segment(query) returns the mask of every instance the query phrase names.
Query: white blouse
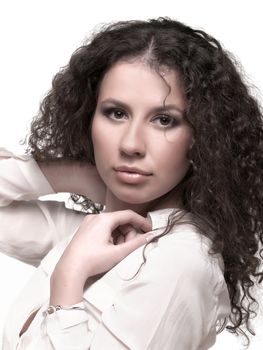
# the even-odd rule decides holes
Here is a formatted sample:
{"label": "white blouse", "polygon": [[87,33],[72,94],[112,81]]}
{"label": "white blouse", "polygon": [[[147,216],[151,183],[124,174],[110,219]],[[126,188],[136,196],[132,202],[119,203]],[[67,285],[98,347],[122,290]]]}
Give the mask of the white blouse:
{"label": "white blouse", "polygon": [[[230,314],[229,296],[223,274],[223,263],[220,255],[209,256],[210,240],[200,235],[192,225],[186,223],[173,228],[171,232],[148,245],[145,252],[147,261],[135,276],[143,260],[143,246],[137,249],[100,278],[91,278],[85,290],[82,303],[78,304],[82,310],[60,310],[47,316],[44,312],[49,304],[49,279],[58,260],[85,215],[65,208],[64,203],[37,200],[40,195],[55,193],[35,161],[29,156],[16,156],[1,148],[0,155],[6,159],[0,161],[0,251],[36,266],[41,262],[33,276],[10,311],[5,330],[3,342],[3,350],[88,350],[122,350],[126,349],[139,350],[204,350],[210,348],[215,342],[217,324]],[[165,226],[172,208],[148,213],[154,230]],[[31,313],[39,309],[28,330],[19,338],[19,333]],[[55,245],[42,261],[42,257]]]}

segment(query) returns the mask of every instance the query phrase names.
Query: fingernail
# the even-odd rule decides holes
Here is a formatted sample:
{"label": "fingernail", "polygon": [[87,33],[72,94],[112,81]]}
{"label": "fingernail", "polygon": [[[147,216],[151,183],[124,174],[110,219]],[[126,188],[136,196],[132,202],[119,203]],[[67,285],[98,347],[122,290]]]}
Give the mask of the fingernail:
{"label": "fingernail", "polygon": [[146,237],[146,241],[149,242],[156,236],[154,234],[150,234]]}

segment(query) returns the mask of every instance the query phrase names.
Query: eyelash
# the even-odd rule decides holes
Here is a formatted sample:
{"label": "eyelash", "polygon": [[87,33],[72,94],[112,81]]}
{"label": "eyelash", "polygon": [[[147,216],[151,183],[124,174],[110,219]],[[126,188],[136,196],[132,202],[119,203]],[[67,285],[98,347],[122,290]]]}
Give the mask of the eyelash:
{"label": "eyelash", "polygon": [[[114,120],[115,117],[111,116],[113,113],[120,112],[124,115],[126,115],[125,112],[118,108],[112,107],[108,108],[106,108],[102,110],[102,113],[107,117]],[[116,120],[120,120],[120,118],[116,118]]]}
{"label": "eyelash", "polygon": [[[113,107],[109,107],[111,108],[106,108],[102,110],[103,115],[104,115],[108,118],[113,120],[118,121],[122,120],[124,115],[127,119],[127,114],[121,109]],[[158,124],[163,128],[172,128],[180,124],[177,118],[168,114],[159,114],[152,118],[153,123],[154,122],[157,120],[159,120],[159,121],[163,118],[167,118],[165,119],[169,121],[168,125],[164,125],[160,123]],[[116,117],[116,113],[121,113],[121,117],[120,118]]]}
{"label": "eyelash", "polygon": [[179,122],[176,117],[172,116],[168,114],[161,114],[153,118],[154,121],[157,120],[161,121],[162,118],[164,118],[169,121],[169,124],[164,125],[160,123],[160,125],[164,128],[172,128],[179,125]]}

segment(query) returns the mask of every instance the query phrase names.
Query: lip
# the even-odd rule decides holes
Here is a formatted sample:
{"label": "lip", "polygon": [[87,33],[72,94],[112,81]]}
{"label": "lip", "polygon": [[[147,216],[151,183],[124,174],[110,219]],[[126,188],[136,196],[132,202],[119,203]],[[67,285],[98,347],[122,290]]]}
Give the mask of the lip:
{"label": "lip", "polygon": [[152,174],[141,169],[135,167],[122,166],[114,168],[118,180],[124,183],[132,185],[137,185],[145,183],[149,178]]}
{"label": "lip", "polygon": [[136,174],[147,176],[149,176],[153,174],[151,173],[146,171],[138,168],[136,167],[122,166],[120,166],[113,169],[118,172],[123,172],[127,173]]}

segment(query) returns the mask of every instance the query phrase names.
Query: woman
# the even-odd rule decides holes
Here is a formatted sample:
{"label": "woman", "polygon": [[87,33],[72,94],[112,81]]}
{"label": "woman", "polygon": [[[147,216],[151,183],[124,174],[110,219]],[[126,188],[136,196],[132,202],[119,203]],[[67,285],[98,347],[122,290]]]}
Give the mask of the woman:
{"label": "woman", "polygon": [[[69,64],[55,76],[52,89],[42,103],[39,116],[33,121],[27,156],[19,157],[2,150],[2,167],[12,173],[11,180],[3,176],[5,191],[2,196],[3,218],[7,224],[2,250],[25,261],[37,264],[40,258],[63,236],[67,236],[43,260],[11,312],[4,341],[4,349],[207,349],[214,344],[217,331],[227,323],[230,331],[236,333],[249,329],[255,301],[251,288],[262,279],[260,251],[263,240],[262,225],[262,116],[257,102],[250,94],[233,63],[217,41],[202,31],[194,30],[176,21],[162,18],[156,20],[121,22],[104,28],[73,54]],[[90,215],[69,211],[58,204],[36,201],[39,195],[62,191],[72,192],[88,197],[81,205]],[[10,215],[16,213],[23,237],[17,239],[17,229],[8,232]],[[76,203],[81,202],[81,195],[72,195]]]}

